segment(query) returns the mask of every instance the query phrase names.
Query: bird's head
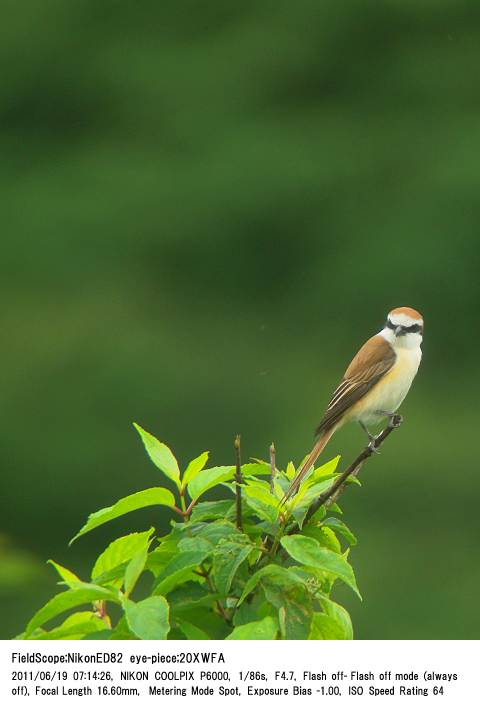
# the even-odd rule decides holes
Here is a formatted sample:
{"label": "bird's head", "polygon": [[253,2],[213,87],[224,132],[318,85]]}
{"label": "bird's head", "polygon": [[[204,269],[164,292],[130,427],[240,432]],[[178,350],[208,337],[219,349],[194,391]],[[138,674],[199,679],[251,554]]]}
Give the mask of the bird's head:
{"label": "bird's head", "polygon": [[417,347],[421,344],[423,337],[423,317],[419,312],[409,307],[399,307],[389,311],[384,329],[385,336],[392,344],[398,347],[412,348]]}

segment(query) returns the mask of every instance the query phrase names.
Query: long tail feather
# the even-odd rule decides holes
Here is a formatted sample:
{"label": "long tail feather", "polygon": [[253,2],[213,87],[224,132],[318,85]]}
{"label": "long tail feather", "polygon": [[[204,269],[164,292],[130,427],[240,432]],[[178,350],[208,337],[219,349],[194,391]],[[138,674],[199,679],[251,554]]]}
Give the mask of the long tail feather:
{"label": "long tail feather", "polygon": [[334,432],[336,427],[333,427],[325,431],[324,431],[316,442],[312,450],[293,479],[281,503],[285,502],[297,492],[302,480],[311,467],[315,462],[327,444]]}

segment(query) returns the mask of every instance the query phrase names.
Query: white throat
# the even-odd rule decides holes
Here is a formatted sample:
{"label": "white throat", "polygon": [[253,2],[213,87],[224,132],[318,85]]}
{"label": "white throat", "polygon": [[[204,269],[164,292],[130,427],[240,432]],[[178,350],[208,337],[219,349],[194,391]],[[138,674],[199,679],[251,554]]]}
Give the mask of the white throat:
{"label": "white throat", "polygon": [[423,338],[420,333],[407,333],[401,336],[396,336],[394,330],[388,327],[384,327],[378,334],[384,338],[391,345],[394,350],[399,349],[419,349],[421,345]]}

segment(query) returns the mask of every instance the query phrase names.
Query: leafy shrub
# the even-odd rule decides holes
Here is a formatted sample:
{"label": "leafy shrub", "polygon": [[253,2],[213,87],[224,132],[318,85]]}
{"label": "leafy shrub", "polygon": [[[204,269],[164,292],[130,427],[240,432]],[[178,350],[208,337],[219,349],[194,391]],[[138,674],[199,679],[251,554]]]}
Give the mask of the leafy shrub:
{"label": "leafy shrub", "polygon": [[[82,581],[73,572],[50,560],[66,589],[54,597],[33,616],[20,638],[41,639],[351,639],[353,634],[350,616],[331,596],[335,582],[342,581],[359,595],[353,570],[347,560],[349,546],[357,543],[354,535],[337,515],[342,513],[338,505],[327,502],[312,513],[311,505],[337,478],[338,457],[313,470],[290,500],[281,502],[296,471],[291,462],[284,471],[276,469],[274,455],[270,463],[259,460],[240,466],[239,438],[236,464],[206,468],[208,453],[203,453],[189,463],[182,474],[171,450],[135,423],[151,461],[175,486],[175,495],[165,487],[154,487],[134,493],[91,515],[72,541],[113,519],[137,509],[157,505],[168,507],[177,519],[171,521],[171,530],[162,537],[156,537],[154,528],[125,535],[113,541],[95,560],[89,581]],[[153,578],[149,595],[137,599],[136,585],[141,575],[147,573]],[[222,499],[205,500],[203,495],[213,488],[224,493]],[[61,624],[49,629],[44,627],[63,613],[73,611]],[[73,610],[88,603],[91,610]],[[342,552],[340,536],[347,546]]]}

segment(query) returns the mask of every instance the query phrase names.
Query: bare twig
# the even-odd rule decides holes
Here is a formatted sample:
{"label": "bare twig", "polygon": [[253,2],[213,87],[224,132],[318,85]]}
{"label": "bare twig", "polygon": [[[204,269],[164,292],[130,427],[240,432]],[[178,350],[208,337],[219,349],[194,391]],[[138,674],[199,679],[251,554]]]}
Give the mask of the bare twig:
{"label": "bare twig", "polygon": [[242,523],[242,511],[241,488],[242,481],[241,468],[241,458],[240,437],[239,433],[235,438],[234,443],[236,462],[235,479],[236,485],[235,489],[236,501],[236,525],[239,530],[243,530]]}
{"label": "bare twig", "polygon": [[[323,504],[330,506],[336,502],[347,486],[347,479],[350,477],[357,477],[363,464],[372,454],[376,452],[393,430],[401,425],[403,419],[399,414],[391,417],[388,426],[376,437],[374,446],[368,444],[346,470],[336,478],[335,482],[322,494],[316,499],[310,507],[305,517],[304,523],[308,521]],[[298,527],[297,525],[294,529],[288,532],[293,533]]]}
{"label": "bare twig", "polygon": [[270,492],[273,493],[274,491],[274,483],[276,472],[276,452],[274,443],[272,442],[270,449],[270,464],[271,468],[270,483]]}

